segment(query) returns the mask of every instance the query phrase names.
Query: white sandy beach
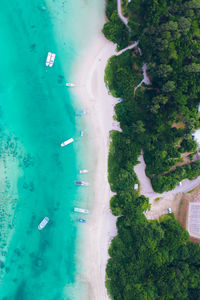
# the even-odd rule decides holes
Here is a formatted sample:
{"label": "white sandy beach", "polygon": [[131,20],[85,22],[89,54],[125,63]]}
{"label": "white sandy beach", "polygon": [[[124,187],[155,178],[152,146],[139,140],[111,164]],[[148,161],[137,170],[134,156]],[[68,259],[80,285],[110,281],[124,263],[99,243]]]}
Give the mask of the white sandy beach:
{"label": "white sandy beach", "polygon": [[82,60],[75,68],[77,87],[73,89],[73,93],[79,98],[83,107],[89,111],[87,118],[89,127],[91,128],[90,139],[92,142],[93,162],[93,168],[92,185],[93,193],[91,211],[85,234],[86,238],[84,266],[84,276],[83,280],[89,287],[90,292],[89,299],[96,300],[108,299],[105,284],[105,270],[108,258],[108,247],[112,237],[116,235],[116,219],[111,213],[109,207],[109,202],[112,195],[108,182],[107,175],[107,163],[109,147],[109,132],[112,128],[117,129],[117,124],[113,121],[114,105],[118,100],[109,95],[104,83],[104,73],[107,61],[115,52],[115,45],[105,39],[102,33],[100,33],[90,49]]}

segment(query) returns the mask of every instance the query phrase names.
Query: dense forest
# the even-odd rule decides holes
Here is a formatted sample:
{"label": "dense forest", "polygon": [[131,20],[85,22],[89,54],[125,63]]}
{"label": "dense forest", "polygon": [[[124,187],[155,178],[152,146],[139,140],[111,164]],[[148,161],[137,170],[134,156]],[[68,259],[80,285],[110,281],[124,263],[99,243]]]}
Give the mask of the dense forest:
{"label": "dense forest", "polygon": [[109,254],[111,257],[108,262],[106,273],[107,277],[106,285],[112,299],[123,300],[172,299],[180,300],[187,299],[200,300],[200,248],[198,244],[194,244],[188,241],[188,234],[174,219],[171,215],[167,215],[161,219],[160,224],[156,221],[147,221],[142,213],[141,213],[145,206],[145,200],[142,196],[135,199],[135,207],[129,206],[124,207],[125,212],[124,216],[118,218],[117,226],[118,230],[118,236],[113,239],[111,247],[109,249]]}
{"label": "dense forest", "polygon": [[[197,146],[192,134],[194,130],[200,126],[198,109],[200,89],[200,26],[200,0],[186,1],[149,1],[133,0],[124,8],[129,20],[127,29],[117,15],[116,0],[108,1],[106,13],[109,21],[104,25],[103,32],[108,39],[118,44],[118,50],[137,39],[143,56],[140,56],[137,50],[111,58],[106,71],[106,81],[113,95],[124,99],[124,103],[119,103],[116,109],[117,117],[125,134],[144,150],[144,157],[146,164],[146,174],[151,179],[154,190],[160,192],[171,190],[182,180],[186,178],[191,179],[197,177],[200,172],[199,162],[185,166],[184,158],[192,162]],[[137,78],[138,69],[141,70],[141,60],[147,64],[151,85],[143,86],[134,93],[135,82]],[[183,165],[174,171],[178,162]],[[163,174],[167,174],[163,180]]]}
{"label": "dense forest", "polygon": [[[200,89],[200,0],[185,1],[181,0],[142,0],[122,1],[123,13],[128,19],[128,28],[123,24],[117,14],[117,0],[107,0],[106,13],[108,22],[104,25],[103,32],[106,38],[117,44],[118,51],[137,40],[139,46],[133,50],[129,50],[118,56],[114,56],[109,60],[105,73],[105,82],[113,96],[123,98],[115,107],[116,118],[120,123],[122,132],[111,131],[111,142],[108,162],[109,176],[109,181],[112,191],[116,193],[111,200],[112,213],[119,217],[117,222],[118,236],[113,239],[109,251],[110,257],[106,272],[106,285],[112,299],[122,300],[147,299],[200,299],[200,246],[190,242],[188,233],[179,225],[172,214],[163,216],[159,221],[148,221],[143,213],[150,208],[148,199],[141,195],[133,188],[138,180],[133,168],[138,162],[138,157],[143,149],[146,166],[146,174],[150,178],[155,191],[160,192],[171,190],[182,180],[186,178],[193,179],[200,175],[200,161],[194,159],[197,149],[197,144],[193,137],[194,130],[200,127],[200,122],[198,110]],[[142,78],[142,66],[145,61],[151,85],[143,85],[135,91],[135,88]]]}

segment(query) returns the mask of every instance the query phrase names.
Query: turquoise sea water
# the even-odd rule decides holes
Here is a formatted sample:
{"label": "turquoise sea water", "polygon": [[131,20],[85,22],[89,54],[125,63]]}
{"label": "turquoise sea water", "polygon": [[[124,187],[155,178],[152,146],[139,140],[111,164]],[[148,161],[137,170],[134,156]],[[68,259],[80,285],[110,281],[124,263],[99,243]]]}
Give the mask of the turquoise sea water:
{"label": "turquoise sea water", "polygon": [[[81,189],[74,186],[73,181],[81,178],[78,174],[79,169],[85,166],[86,157],[77,157],[77,144],[80,152],[84,144],[80,137],[80,120],[75,117],[73,108],[78,106],[78,99],[74,99],[65,85],[65,81],[70,81],[70,76],[73,64],[86,52],[89,45],[103,24],[104,1],[98,0],[80,0],[50,1],[36,0],[32,1],[22,0],[2,0],[0,12],[0,49],[1,61],[0,84],[0,300],[8,300],[79,299],[81,290],[75,290],[78,284],[76,275],[80,267],[76,264],[77,251],[81,252],[81,247],[77,245],[80,224],[76,222],[77,216],[72,212],[74,205],[81,204]],[[53,68],[44,67],[48,50],[57,53]],[[51,220],[44,230],[38,231],[37,226],[46,215]],[[60,148],[60,143],[71,137],[75,137],[75,143],[64,148]],[[88,299],[82,293],[81,299]],[[83,203],[88,203],[82,198]]]}

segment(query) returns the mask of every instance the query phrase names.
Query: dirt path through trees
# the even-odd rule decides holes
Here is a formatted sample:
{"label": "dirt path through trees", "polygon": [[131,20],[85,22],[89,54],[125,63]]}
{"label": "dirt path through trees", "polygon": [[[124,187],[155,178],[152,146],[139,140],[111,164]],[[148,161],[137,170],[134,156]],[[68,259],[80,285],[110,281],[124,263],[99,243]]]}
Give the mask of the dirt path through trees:
{"label": "dirt path through trees", "polygon": [[117,0],[117,8],[118,14],[123,23],[127,26],[128,22],[128,18],[124,17],[122,13],[122,11],[121,0]]}
{"label": "dirt path through trees", "polygon": [[[169,207],[171,207],[173,199],[177,196],[177,194],[185,193],[197,187],[200,183],[200,175],[199,177],[195,179],[190,181],[191,180],[186,179],[182,181],[182,186],[176,186],[176,188],[168,192],[165,192],[161,194],[154,192],[154,191],[152,187],[150,179],[146,176],[145,172],[146,166],[143,156],[143,154],[142,153],[138,160],[139,160],[140,163],[134,167],[134,171],[135,171],[140,183],[140,193],[145,196],[149,198],[151,205],[151,210],[148,214],[147,212],[147,217],[153,218],[157,218],[165,212],[166,214],[168,206]],[[161,199],[157,201],[154,200],[159,198]]]}

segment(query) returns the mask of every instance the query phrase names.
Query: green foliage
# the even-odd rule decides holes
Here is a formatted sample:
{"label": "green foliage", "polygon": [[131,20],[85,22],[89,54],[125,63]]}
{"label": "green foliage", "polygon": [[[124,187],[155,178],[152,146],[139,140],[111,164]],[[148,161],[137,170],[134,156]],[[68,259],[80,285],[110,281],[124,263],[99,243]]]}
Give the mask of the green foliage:
{"label": "green foliage", "polygon": [[187,34],[188,33],[190,29],[191,23],[189,19],[190,18],[180,17],[178,21],[178,25],[179,29],[183,34]]}
{"label": "green foliage", "polygon": [[109,59],[105,72],[105,82],[109,87],[110,91],[114,97],[126,97],[130,95],[133,95],[134,90],[134,86],[138,84],[142,77],[138,70],[133,69],[133,65],[135,65],[139,68],[141,67],[141,63],[140,59],[132,57],[132,55],[131,51],[126,51],[126,52],[118,56],[114,56]]}
{"label": "green foliage", "polygon": [[152,180],[152,184],[153,188],[156,192],[160,193],[171,190],[176,187],[177,184],[182,180],[187,178],[191,180],[195,178],[200,175],[200,161],[195,161],[193,163],[181,166],[182,167],[177,167],[175,170],[168,173],[164,175],[153,176]]}
{"label": "green foliage", "polygon": [[110,21],[105,24],[102,31],[106,38],[114,43],[117,43],[118,45],[117,49],[120,50],[129,45],[128,44],[129,36],[128,31],[126,27],[119,17],[116,10],[115,10],[110,17]]}
{"label": "green foliage", "polygon": [[[189,242],[188,234],[174,219],[172,215],[167,215],[159,224],[156,220],[147,222],[143,219],[136,218],[135,215],[127,215],[120,218],[117,223],[118,231],[118,236],[113,239],[109,251],[110,258],[108,263],[106,272],[107,276],[107,283],[109,280],[109,291],[111,292],[113,299],[153,299],[195,299],[190,295],[199,295],[200,290],[199,286],[200,278],[198,275],[200,270],[200,247]],[[198,261],[193,260],[194,254]]]}
{"label": "green foliage", "polygon": [[158,197],[153,200],[156,202],[158,202],[160,199],[160,197]]}
{"label": "green foliage", "polygon": [[115,131],[111,133],[112,142],[110,146],[109,156],[108,161],[108,177],[111,188],[113,192],[125,190],[127,189],[134,190],[134,184],[138,182],[135,174],[133,170],[133,165],[136,164],[138,155],[140,150],[138,146],[133,143],[128,139],[123,135],[125,134]]}
{"label": "green foliage", "polygon": [[192,63],[184,67],[184,69],[186,72],[193,73],[199,73],[200,71],[200,64]]}
{"label": "green foliage", "polygon": [[132,190],[133,191],[131,191],[124,189],[123,191],[119,191],[116,196],[115,194],[111,199],[110,206],[113,214],[116,216],[135,214],[135,215],[139,215],[144,211],[146,211],[150,209],[149,199],[143,196],[138,196],[138,194]]}
{"label": "green foliage", "polygon": [[[171,66],[169,65],[162,64],[158,65],[158,67],[156,71],[156,75],[161,78],[167,78],[173,70]],[[155,70],[155,66],[154,64],[154,68]]]}
{"label": "green foliage", "polygon": [[164,94],[170,93],[171,92],[175,90],[176,88],[175,83],[172,81],[167,81],[163,86],[162,90]]}
{"label": "green foliage", "polygon": [[197,144],[195,140],[193,140],[191,135],[187,136],[186,136],[183,140],[180,145],[181,145],[180,152],[184,153],[185,152],[191,152],[196,150],[197,146]]}
{"label": "green foliage", "polygon": [[114,0],[106,0],[106,16],[108,19],[109,20],[110,20],[112,15],[114,11],[117,11],[117,2]]}

